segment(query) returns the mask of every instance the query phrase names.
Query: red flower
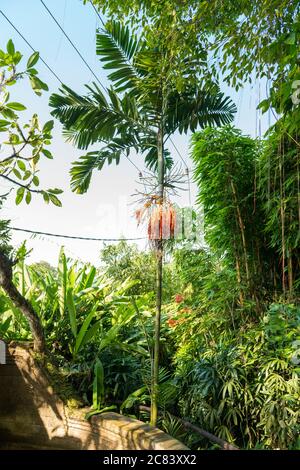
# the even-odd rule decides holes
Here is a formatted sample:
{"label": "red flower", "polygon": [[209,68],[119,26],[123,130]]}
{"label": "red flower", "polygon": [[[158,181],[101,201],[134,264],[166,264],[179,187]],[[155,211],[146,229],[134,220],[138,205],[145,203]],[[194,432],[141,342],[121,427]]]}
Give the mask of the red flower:
{"label": "red flower", "polygon": [[180,294],[176,294],[175,297],[175,302],[177,303],[181,303],[184,299],[182,295]]}

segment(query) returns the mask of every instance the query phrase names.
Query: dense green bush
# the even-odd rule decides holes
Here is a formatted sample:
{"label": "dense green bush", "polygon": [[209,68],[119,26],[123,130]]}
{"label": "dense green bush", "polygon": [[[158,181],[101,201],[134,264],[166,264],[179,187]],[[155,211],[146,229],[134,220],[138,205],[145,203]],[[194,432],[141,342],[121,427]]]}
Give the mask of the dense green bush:
{"label": "dense green bush", "polygon": [[[299,404],[300,396],[299,379],[300,367],[295,360],[295,341],[300,338],[300,308],[293,305],[272,304],[263,319],[257,324],[249,324],[231,332],[229,324],[221,326],[212,322],[208,313],[191,320],[197,325],[189,342],[179,346],[176,356],[176,380],[180,386],[179,403],[181,414],[202,427],[227,440],[236,442],[240,447],[254,447],[258,445],[269,448],[287,448],[296,446],[299,433],[300,417]],[[174,327],[174,333],[180,345],[183,331],[194,327],[185,323]]]}

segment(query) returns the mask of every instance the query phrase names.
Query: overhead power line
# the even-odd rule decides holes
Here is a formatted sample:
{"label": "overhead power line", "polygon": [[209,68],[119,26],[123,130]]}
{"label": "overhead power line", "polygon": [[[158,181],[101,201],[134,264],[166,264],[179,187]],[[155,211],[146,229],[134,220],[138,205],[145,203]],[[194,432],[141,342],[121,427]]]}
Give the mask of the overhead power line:
{"label": "overhead power line", "polygon": [[70,38],[61,25],[47,6],[44,2],[43,0],[40,0],[41,3],[62,32],[73,48],[84,63],[88,69],[92,74],[99,84],[103,87],[102,83],[101,82],[88,63],[83,56],[74,43]]}
{"label": "overhead power line", "polygon": [[77,240],[94,241],[115,242],[120,241],[129,241],[144,240],[148,237],[125,238],[102,238],[86,237],[67,235],[52,233],[37,231],[26,229],[14,227],[10,227],[11,230],[29,233],[37,235],[41,235],[59,238],[73,239]]}
{"label": "overhead power line", "polygon": [[170,136],[170,140],[177,153],[182,161],[185,165],[186,169],[186,173],[188,182],[188,188],[189,204],[191,207],[191,186],[190,175],[190,171],[188,167],[187,163],[182,156],[176,145]]}
{"label": "overhead power line", "polygon": [[[29,47],[33,52],[36,52],[36,50],[24,36],[20,31],[13,23],[4,13],[1,9],[0,12],[1,14],[12,27],[23,40]],[[58,76],[53,70],[41,56],[40,57],[41,62],[47,67],[47,68],[52,74],[60,83],[61,84],[63,83],[61,79]]]}
{"label": "overhead power line", "polygon": [[[45,1],[41,0],[40,1],[48,13],[55,22],[66,38],[89,70],[100,85],[105,92],[106,93],[107,93],[107,89],[105,87],[94,72],[90,66],[84,58],[74,43],[67,34],[64,29],[44,2]],[[127,159],[138,171],[138,172],[142,172],[141,171],[124,152],[122,152]],[[92,3],[91,4],[95,11],[103,26],[105,26],[103,21],[99,13]]]}
{"label": "overhead power line", "polygon": [[96,8],[92,1],[90,0],[90,4],[91,4],[95,12],[103,26],[105,26],[104,22],[99,12]]}
{"label": "overhead power line", "polygon": [[183,158],[181,153],[178,149],[176,145],[170,136],[169,139],[177,153],[187,169],[188,167],[188,165],[184,158]]}

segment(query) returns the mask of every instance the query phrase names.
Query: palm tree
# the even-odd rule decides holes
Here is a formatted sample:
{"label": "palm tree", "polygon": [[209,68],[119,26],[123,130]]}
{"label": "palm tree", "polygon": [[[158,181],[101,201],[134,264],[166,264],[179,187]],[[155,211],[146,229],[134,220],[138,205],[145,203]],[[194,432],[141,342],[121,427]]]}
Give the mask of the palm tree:
{"label": "palm tree", "polygon": [[[173,160],[165,144],[176,131],[183,133],[194,131],[199,127],[227,124],[232,121],[236,109],[234,104],[217,89],[213,92],[207,91],[190,77],[195,77],[195,62],[185,61],[181,73],[184,78],[184,86],[182,91],[178,91],[171,57],[167,48],[153,49],[144,40],[130,33],[130,29],[117,22],[112,22],[97,34],[97,52],[106,69],[111,70],[108,76],[114,86],[106,89],[106,97],[97,85],[87,86],[88,92],[85,96],[81,96],[63,84],[59,94],[53,94],[50,99],[50,104],[54,109],[52,114],[63,123],[66,139],[85,151],[91,144],[102,143],[100,150],[88,152],[73,163],[71,171],[71,188],[78,193],[87,192],[94,169],[101,170],[105,162],[118,164],[122,154],[128,155],[131,150],[143,155],[146,166],[157,174],[157,197],[161,205],[164,201],[166,169],[172,166]],[[161,237],[156,243],[157,269],[157,288],[154,345],[152,365],[151,422],[155,426],[157,418],[159,351],[162,287],[163,241]]]}

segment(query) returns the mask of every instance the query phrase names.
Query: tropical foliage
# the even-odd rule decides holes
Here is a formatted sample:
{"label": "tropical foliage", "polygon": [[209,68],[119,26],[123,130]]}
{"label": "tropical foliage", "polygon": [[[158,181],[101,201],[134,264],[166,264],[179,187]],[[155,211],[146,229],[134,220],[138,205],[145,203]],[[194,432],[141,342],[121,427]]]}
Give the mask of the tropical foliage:
{"label": "tropical foliage", "polygon": [[157,284],[154,351],[153,356],[153,370],[151,423],[155,426],[157,419],[157,400],[159,372],[159,352],[162,294],[163,228],[164,209],[172,210],[172,206],[167,203],[165,187],[170,186],[167,181],[167,170],[171,168],[173,161],[165,144],[175,132],[186,133],[190,130],[194,131],[199,127],[225,124],[231,121],[236,110],[235,106],[228,97],[224,97],[217,85],[208,89],[202,86],[200,81],[195,81],[197,74],[194,63],[186,62],[182,75],[184,77],[179,90],[177,77],[173,65],[177,58],[175,53],[165,49],[162,44],[158,47],[133,34],[129,27],[119,22],[113,21],[97,34],[97,53],[104,64],[104,68],[112,71],[108,76],[114,86],[106,91],[107,99],[96,84],[87,87],[90,95],[80,96],[65,85],[60,90],[61,94],[52,94],[49,105],[54,108],[52,115],[60,119],[64,126],[66,138],[82,149],[87,149],[89,145],[99,142],[105,145],[100,150],[89,152],[74,163],[71,173],[71,185],[74,191],[81,193],[86,192],[89,186],[93,170],[101,170],[106,161],[110,164],[113,160],[118,164],[122,153],[128,156],[131,150],[143,154],[146,166],[157,173],[157,188],[151,200],[155,205],[154,216],[160,228],[156,239],[157,265]]}
{"label": "tropical foliage", "polygon": [[54,205],[62,205],[57,197],[62,191],[56,188],[45,191],[38,189],[39,181],[37,164],[42,157],[52,159],[53,157],[47,146],[51,144],[52,137],[51,132],[55,123],[51,120],[40,126],[38,115],[34,114],[29,122],[22,125],[18,113],[26,110],[26,105],[11,100],[10,88],[23,78],[28,78],[33,90],[37,95],[41,95],[43,90],[48,90],[48,86],[38,77],[38,71],[34,68],[39,59],[39,53],[35,52],[28,58],[26,70],[21,72],[16,69],[22,58],[22,54],[16,50],[13,41],[8,40],[6,51],[0,50],[0,116],[0,130],[5,139],[2,143],[6,150],[6,156],[0,160],[0,177],[12,187],[17,186],[16,199],[16,204],[20,204],[23,199],[29,204],[33,193],[41,194],[46,202],[51,201]]}
{"label": "tropical foliage", "polygon": [[[299,3],[295,0],[188,1],[92,0],[93,6],[109,19],[96,33],[96,52],[112,86],[106,89],[94,83],[86,86],[86,95],[80,95],[65,84],[49,98],[52,115],[62,123],[64,137],[84,153],[71,167],[71,190],[84,194],[89,188],[94,171],[128,156],[133,151],[143,162],[155,183],[141,195],[142,207],[135,212],[138,222],[147,221],[150,249],[142,251],[124,241],[103,247],[94,266],[68,258],[62,247],[56,268],[45,262],[29,264],[25,243],[17,249],[10,246],[9,220],[0,220],[0,336],[6,340],[31,341],[40,352],[57,392],[71,406],[87,408],[86,418],[111,409],[148,421],[181,440],[193,449],[215,448],[222,439],[243,449],[299,449],[300,417],[300,259],[299,44],[300,32]],[[18,116],[26,106],[10,98],[7,88],[27,76],[35,93],[48,90],[35,68],[39,58],[37,51],[31,55],[23,72],[16,71],[22,57],[10,40],[5,51],[0,51],[0,130],[7,155],[0,162],[0,177],[10,188],[17,187],[16,203],[30,203],[32,194],[40,193],[45,201],[60,205],[58,189],[40,190],[37,165],[41,157],[53,158],[47,146],[51,143],[53,120],[41,126],[36,115],[24,126]],[[198,190],[196,207],[191,209],[191,225],[196,229],[196,210],[204,214],[202,230],[204,242],[174,239],[176,207],[170,197],[178,182],[174,176],[174,155],[168,147],[172,135],[193,133],[190,140],[194,179]],[[254,139],[231,125],[237,106],[221,92],[220,81],[237,90],[257,79],[266,86],[267,95],[259,104],[259,110],[274,115],[274,123],[263,137]],[[171,234],[167,244],[162,235],[167,224]],[[1,209],[7,195],[0,196]],[[153,225],[158,235],[152,237]]]}

